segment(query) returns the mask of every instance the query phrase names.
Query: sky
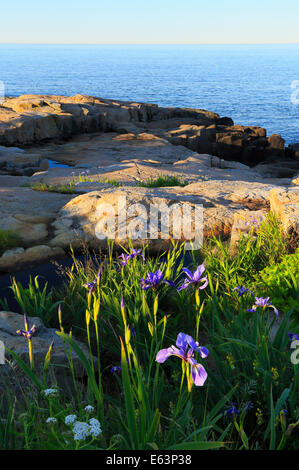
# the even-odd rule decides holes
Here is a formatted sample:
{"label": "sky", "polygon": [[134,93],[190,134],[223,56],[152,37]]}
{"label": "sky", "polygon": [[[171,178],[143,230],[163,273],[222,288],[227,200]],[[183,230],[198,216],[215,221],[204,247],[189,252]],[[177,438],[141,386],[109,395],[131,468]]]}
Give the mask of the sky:
{"label": "sky", "polygon": [[299,0],[120,0],[11,0],[7,1],[1,0],[0,11],[1,22],[0,33],[0,43],[117,44],[206,44],[299,43]]}

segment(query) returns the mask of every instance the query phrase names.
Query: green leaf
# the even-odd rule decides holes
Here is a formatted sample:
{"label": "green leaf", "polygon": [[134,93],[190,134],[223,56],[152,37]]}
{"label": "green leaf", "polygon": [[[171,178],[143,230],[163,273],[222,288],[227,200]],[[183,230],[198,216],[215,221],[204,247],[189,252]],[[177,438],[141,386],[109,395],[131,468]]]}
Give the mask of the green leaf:
{"label": "green leaf", "polygon": [[192,442],[186,442],[174,445],[167,448],[166,450],[211,450],[218,449],[224,446],[225,444],[224,442],[210,441],[204,442],[206,441],[194,441]]}
{"label": "green leaf", "polygon": [[132,448],[133,450],[138,449],[138,436],[136,419],[134,403],[133,394],[129,374],[127,360],[125,351],[124,346],[121,339],[121,353],[122,375],[122,379],[124,391],[125,399],[125,405],[128,424],[128,427],[130,431],[130,437]]}
{"label": "green leaf", "polygon": [[277,416],[278,416],[284,405],[290,393],[290,389],[286,388],[282,393],[276,404],[275,409],[273,403],[272,389],[271,392],[270,396],[271,404],[271,417],[268,425],[264,435],[264,440],[268,437],[270,430],[274,437],[273,430],[273,425],[275,428],[275,420]]}
{"label": "green leaf", "polygon": [[270,450],[274,450],[275,448],[276,437],[275,422],[275,417],[273,400],[272,387],[271,389],[270,398],[271,402],[270,417],[270,421],[269,423],[271,432],[270,435]]}
{"label": "green leaf", "polygon": [[37,387],[41,390],[43,389],[43,385],[42,384],[39,380],[38,378],[27,364],[13,351],[7,348],[6,349],[13,358],[21,368],[23,371]]}
{"label": "green leaf", "polygon": [[90,385],[95,396],[95,397],[99,403],[100,406],[102,406],[102,397],[98,387],[92,367],[85,355],[77,344],[70,336],[65,334],[65,333],[56,331],[58,332],[55,333],[70,344],[72,348],[78,356],[82,363],[85,369],[88,376]]}

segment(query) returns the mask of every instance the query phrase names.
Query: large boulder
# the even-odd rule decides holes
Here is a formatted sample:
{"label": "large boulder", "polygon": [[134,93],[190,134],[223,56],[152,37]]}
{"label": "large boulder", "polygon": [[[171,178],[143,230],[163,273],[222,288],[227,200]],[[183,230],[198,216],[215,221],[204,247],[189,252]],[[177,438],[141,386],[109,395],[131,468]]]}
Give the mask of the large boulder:
{"label": "large boulder", "polygon": [[261,174],[261,176],[268,178],[293,178],[295,174],[297,174],[299,170],[299,162],[295,160],[287,159],[288,160],[282,159],[276,162],[272,162],[266,163],[268,162],[258,164],[254,168],[255,171]]}
{"label": "large boulder", "polygon": [[6,147],[0,146],[0,172],[3,173],[19,176],[26,175],[30,176],[40,168],[41,168],[41,163],[45,169],[46,163],[44,160],[42,163],[39,154],[26,152],[20,148],[14,147]]}
{"label": "large boulder", "polygon": [[297,143],[289,145],[287,149],[286,150],[289,155],[296,160],[299,161],[299,143]]}
{"label": "large boulder", "polygon": [[261,161],[265,160],[269,157],[281,157],[284,153],[284,140],[278,135],[273,135],[267,139],[265,129],[255,126],[246,126],[227,124],[218,120],[213,124],[208,125],[198,124],[183,124],[172,129],[156,131],[161,136],[166,137],[173,145],[183,145],[199,153],[211,153],[216,156],[229,160],[234,160],[246,163],[248,165],[252,166]]}
{"label": "large boulder", "polygon": [[271,153],[280,157],[283,157],[284,153],[285,145],[285,140],[278,134],[272,134],[268,139],[269,145],[269,149],[271,152]]}
{"label": "large boulder", "polygon": [[0,207],[1,229],[14,231],[19,234],[23,247],[29,247],[35,244],[40,244],[48,239],[49,235],[49,224],[55,219],[58,212],[63,205],[71,199],[71,195],[33,191],[32,189],[20,187],[0,187],[0,197],[1,203]]}
{"label": "large boulder", "polygon": [[294,245],[297,245],[299,238],[299,187],[290,187],[287,191],[279,188],[272,189],[270,192],[270,198],[271,210],[278,216],[281,221],[285,233],[291,236],[291,240]]}
{"label": "large boulder", "polygon": [[122,123],[139,122],[150,118],[156,105],[147,105],[140,103],[133,103],[99,99],[99,98],[77,95],[73,97],[67,97],[46,95],[24,95],[17,98],[10,98],[6,99],[0,110],[0,120],[2,124],[0,130],[0,143],[7,145],[25,144],[59,138],[67,138],[75,134],[89,132],[118,130]]}
{"label": "large boulder", "polygon": [[[193,183],[183,187],[155,188],[129,187],[114,188],[91,192],[74,198],[60,210],[58,219],[53,223],[55,234],[49,245],[66,248],[71,244],[75,247],[80,247],[83,242],[96,249],[107,248],[107,238],[113,238],[116,244],[125,245],[131,235],[135,245],[147,244],[152,251],[158,251],[170,246],[172,237],[181,242],[192,237],[188,237],[195,229],[205,237],[209,236],[213,233],[223,237],[228,237],[231,231],[235,212],[244,209],[256,209],[267,208],[269,191],[275,186],[259,183],[253,183],[249,184],[241,181],[211,181]],[[158,212],[159,216],[158,222],[150,217]],[[178,226],[183,219],[183,227]],[[173,224],[174,220],[178,225],[174,228]],[[189,219],[188,210],[192,213]],[[170,210],[173,211],[168,220]],[[186,213],[186,218],[180,219]]]}

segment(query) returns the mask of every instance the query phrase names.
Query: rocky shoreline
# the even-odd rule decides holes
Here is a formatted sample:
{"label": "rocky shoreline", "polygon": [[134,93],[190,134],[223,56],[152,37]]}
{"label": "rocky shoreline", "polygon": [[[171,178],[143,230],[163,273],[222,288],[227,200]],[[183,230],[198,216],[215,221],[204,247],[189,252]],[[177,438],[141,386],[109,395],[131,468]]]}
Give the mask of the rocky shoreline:
{"label": "rocky shoreline", "polygon": [[221,117],[216,113],[199,109],[179,108],[163,108],[153,104],[139,103],[109,100],[88,96],[77,95],[73,97],[37,95],[24,95],[17,98],[7,98],[5,102],[0,108],[0,120],[1,124],[0,139],[0,145],[10,146],[29,145],[55,139],[65,140],[77,134],[98,132],[139,133],[143,130],[150,131],[155,135],[167,139],[172,145],[182,145],[199,153],[208,153],[225,159],[240,161],[251,166],[272,157],[288,157],[299,158],[298,143],[285,149],[285,141],[278,133],[267,137],[266,130],[260,127],[235,125],[232,119],[228,117]]}
{"label": "rocky shoreline", "polygon": [[[204,110],[176,108],[161,108],[153,104],[114,101],[79,95],[73,97],[24,95],[18,98],[8,98],[0,107],[0,203],[1,230],[13,230],[20,235],[20,246],[5,251],[0,258],[0,272],[12,272],[27,264],[62,256],[68,251],[70,243],[77,249],[84,242],[95,249],[107,247],[107,240],[99,241],[94,232],[97,215],[96,209],[99,203],[110,203],[117,213],[119,200],[125,196],[128,206],[139,203],[148,208],[152,204],[204,205],[204,237],[213,233],[236,241],[236,234],[247,230],[246,221],[250,215],[263,215],[270,209],[278,214],[286,231],[297,241],[299,230],[299,152],[298,143],[286,149],[284,139],[278,135],[267,136],[265,128],[235,125],[232,120]],[[159,188],[140,187],[141,182],[160,177],[173,177],[185,185]],[[167,247],[171,241],[158,239],[150,241],[150,248],[154,251]],[[39,184],[55,189],[70,186],[72,181],[72,191],[66,194],[61,191],[36,191]],[[62,163],[64,167],[49,167],[51,161]],[[116,242],[122,244],[126,241],[116,235]],[[139,240],[141,246],[144,240]]]}

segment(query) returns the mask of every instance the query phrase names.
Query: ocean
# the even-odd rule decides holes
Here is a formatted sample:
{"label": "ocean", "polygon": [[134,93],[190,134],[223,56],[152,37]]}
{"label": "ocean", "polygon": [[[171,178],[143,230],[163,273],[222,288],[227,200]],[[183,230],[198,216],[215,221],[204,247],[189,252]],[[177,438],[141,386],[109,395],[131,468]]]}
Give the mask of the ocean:
{"label": "ocean", "polygon": [[34,45],[0,44],[0,80],[4,83],[7,96],[17,96],[21,94],[48,94],[73,95],[78,93],[98,96],[103,98],[155,103],[161,106],[188,107],[206,109],[232,118],[236,124],[261,126],[267,128],[268,134],[279,133],[285,138],[287,144],[299,142],[299,105],[292,102],[291,97],[295,90],[290,87],[295,80],[299,89],[299,44],[287,45]]}

